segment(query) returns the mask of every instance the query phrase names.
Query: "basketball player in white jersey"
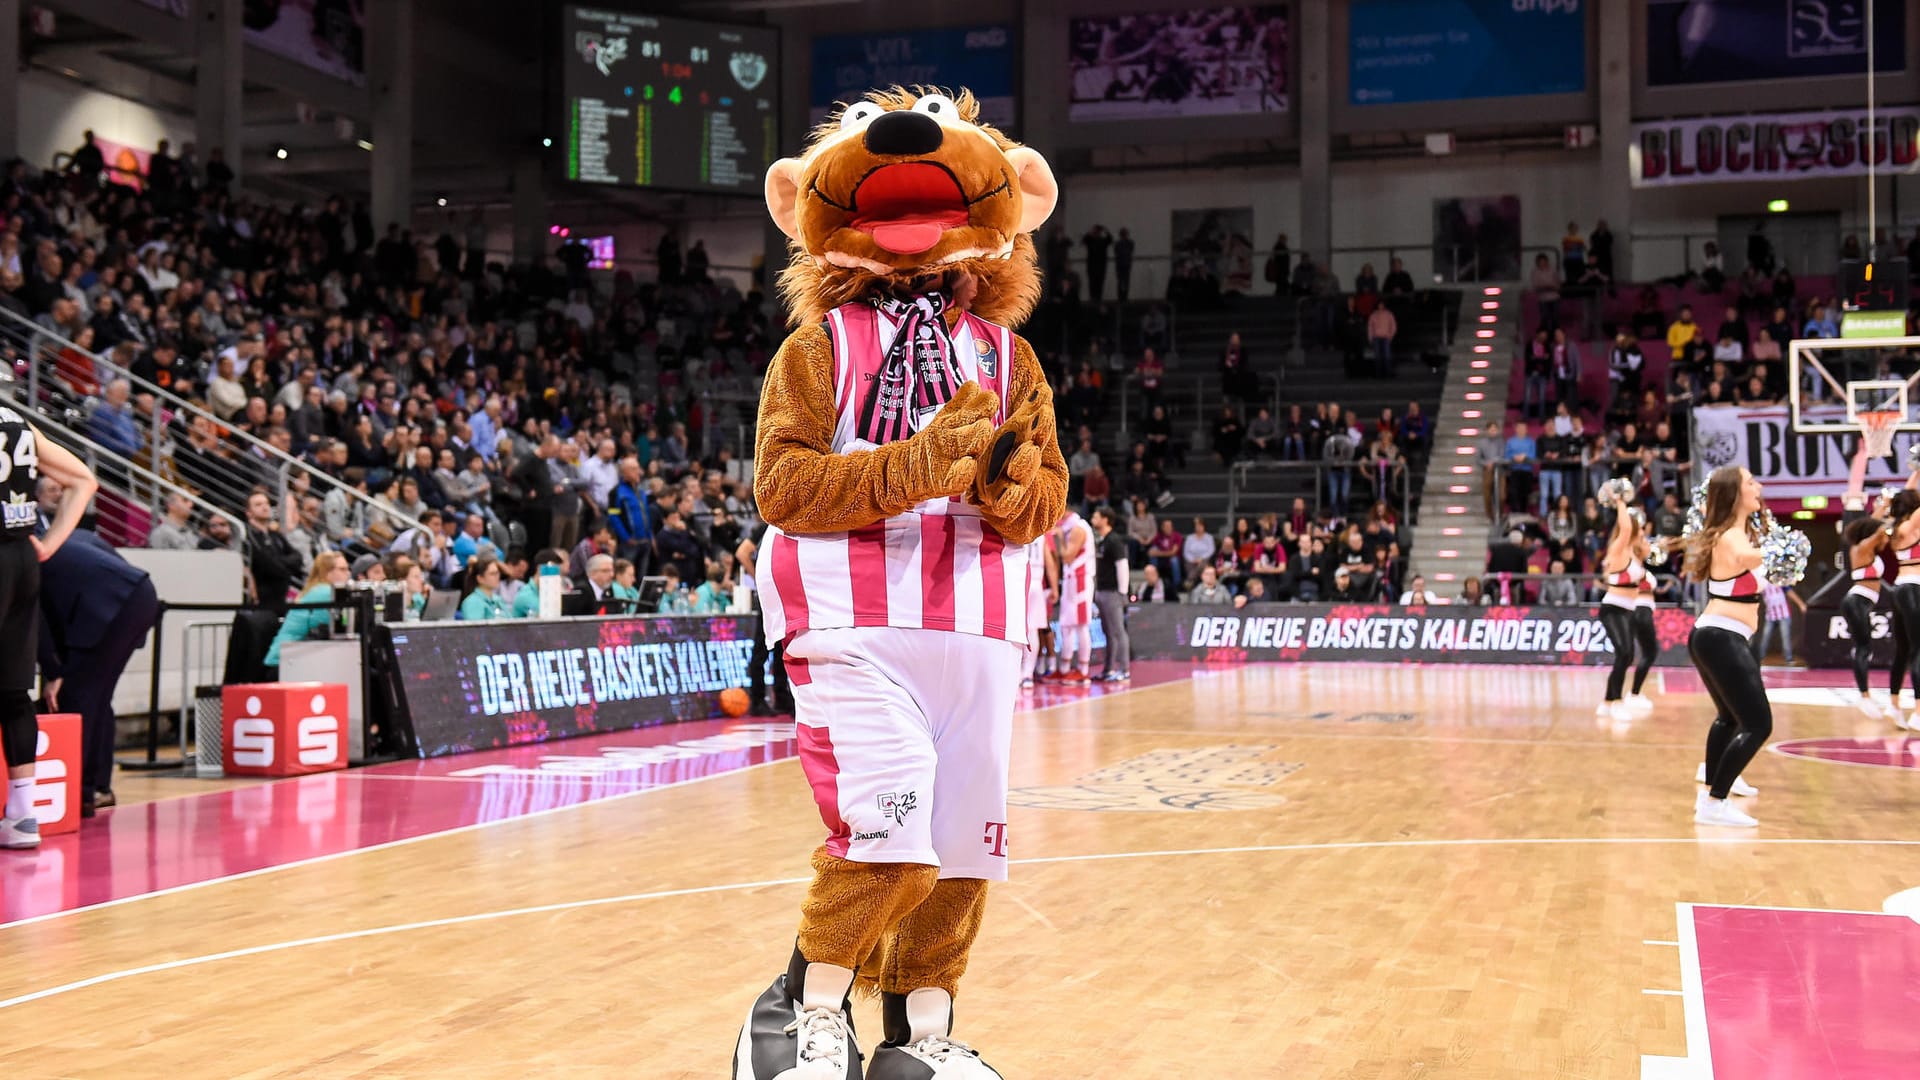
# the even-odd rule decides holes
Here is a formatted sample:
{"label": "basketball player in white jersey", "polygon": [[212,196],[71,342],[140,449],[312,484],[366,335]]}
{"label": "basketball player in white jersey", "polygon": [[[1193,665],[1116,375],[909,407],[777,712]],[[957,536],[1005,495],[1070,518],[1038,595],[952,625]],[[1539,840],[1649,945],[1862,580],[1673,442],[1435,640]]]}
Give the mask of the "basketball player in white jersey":
{"label": "basketball player in white jersey", "polygon": [[1067,666],[1061,680],[1075,685],[1090,682],[1091,624],[1093,611],[1095,543],[1092,528],[1077,512],[1070,509],[1065,512],[1055,530],[1061,566],[1058,652]]}

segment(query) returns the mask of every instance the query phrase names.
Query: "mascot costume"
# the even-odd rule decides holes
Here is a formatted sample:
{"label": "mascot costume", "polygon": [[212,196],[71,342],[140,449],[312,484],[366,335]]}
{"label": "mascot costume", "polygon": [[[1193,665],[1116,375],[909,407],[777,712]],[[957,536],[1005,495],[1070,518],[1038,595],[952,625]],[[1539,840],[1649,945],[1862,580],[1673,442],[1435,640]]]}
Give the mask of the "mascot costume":
{"label": "mascot costume", "polygon": [[1030,233],[1052,212],[1058,189],[1044,158],[978,121],[973,96],[894,88],[853,104],[815,134],[803,156],[775,162],[765,181],[769,212],[792,244],[781,286],[797,327],[768,366],[759,414],[754,493],[769,530],[755,568],[769,642],[785,642],[803,770],[826,828],[788,967],[757,1000],[736,1044],[736,1080],[858,1080],[864,1073],[849,1010],[853,986],[880,994],[885,1033],[863,1075],[869,1080],[991,1080],[999,1075],[952,1035],[952,1001],[983,918],[988,883],[1007,877],[1006,798],[1011,721],[1030,633],[1030,546],[1062,516],[1067,484],[1047,379],[1030,346],[1008,329],[1025,319],[1041,292]]}

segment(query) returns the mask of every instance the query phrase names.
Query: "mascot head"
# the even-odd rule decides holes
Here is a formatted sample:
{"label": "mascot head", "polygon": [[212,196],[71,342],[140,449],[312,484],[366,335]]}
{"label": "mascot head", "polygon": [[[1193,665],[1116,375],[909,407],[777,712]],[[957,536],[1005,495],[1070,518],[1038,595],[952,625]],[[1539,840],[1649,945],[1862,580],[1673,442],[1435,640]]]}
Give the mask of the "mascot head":
{"label": "mascot head", "polygon": [[1038,152],[1017,144],[977,119],[978,104],[966,89],[953,98],[928,87],[897,88],[872,92],[816,131],[803,155],[774,162],[766,178],[766,200],[774,222],[790,238],[791,257],[780,287],[798,324],[819,321],[832,307],[875,294],[937,288],[959,271],[971,273],[979,283],[971,311],[1003,326],[1022,322],[1038,299],[1040,288],[1030,233],[1050,215],[1059,194],[1051,170]]}

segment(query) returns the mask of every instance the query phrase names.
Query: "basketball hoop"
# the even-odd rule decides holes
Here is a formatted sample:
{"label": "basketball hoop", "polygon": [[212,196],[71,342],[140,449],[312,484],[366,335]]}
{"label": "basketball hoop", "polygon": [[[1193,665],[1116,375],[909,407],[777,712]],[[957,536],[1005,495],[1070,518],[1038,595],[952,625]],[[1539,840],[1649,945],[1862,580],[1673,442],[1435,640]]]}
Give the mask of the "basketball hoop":
{"label": "basketball hoop", "polygon": [[1868,455],[1873,458],[1885,457],[1891,452],[1893,439],[1903,415],[1901,412],[1889,410],[1860,411],[1856,417]]}

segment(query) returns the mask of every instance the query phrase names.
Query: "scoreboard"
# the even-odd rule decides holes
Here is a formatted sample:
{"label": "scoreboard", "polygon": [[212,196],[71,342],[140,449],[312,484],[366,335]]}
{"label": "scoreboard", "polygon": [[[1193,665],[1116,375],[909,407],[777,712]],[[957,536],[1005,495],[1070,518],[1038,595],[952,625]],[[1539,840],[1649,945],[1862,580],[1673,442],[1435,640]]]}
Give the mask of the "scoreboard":
{"label": "scoreboard", "polygon": [[696,191],[759,195],[766,171],[776,156],[778,132],[778,30],[568,5],[564,10],[563,90],[566,106],[567,178],[578,181]]}

